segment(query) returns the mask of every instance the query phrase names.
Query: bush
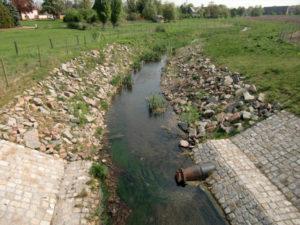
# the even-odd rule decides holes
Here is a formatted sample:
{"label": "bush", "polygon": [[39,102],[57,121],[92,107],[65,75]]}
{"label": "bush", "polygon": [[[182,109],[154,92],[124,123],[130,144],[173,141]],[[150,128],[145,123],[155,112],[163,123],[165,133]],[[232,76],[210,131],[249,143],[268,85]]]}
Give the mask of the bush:
{"label": "bush", "polygon": [[71,29],[86,30],[88,28],[88,24],[80,22],[69,22],[67,25],[67,27]]}
{"label": "bush", "polygon": [[158,94],[154,94],[156,95],[149,96],[147,100],[148,100],[148,104],[149,110],[151,113],[161,113],[165,111],[166,109],[166,101],[163,96],[162,96]]}
{"label": "bush", "polygon": [[155,28],[155,32],[166,32],[166,29],[162,26],[158,26]]}
{"label": "bush", "polygon": [[97,163],[94,162],[91,167],[89,172],[93,177],[98,179],[103,180],[107,177],[108,173],[108,169],[105,165]]}
{"label": "bush", "polygon": [[79,11],[75,9],[70,9],[66,11],[63,21],[68,23],[73,22],[81,22],[83,19],[83,17]]}
{"label": "bush", "polygon": [[1,3],[0,4],[0,28],[10,28],[14,26],[14,21],[8,8],[6,7]]}
{"label": "bush", "polygon": [[167,3],[163,5],[163,7],[162,11],[164,19],[167,21],[175,20],[176,16],[176,9],[174,3]]}
{"label": "bush", "polygon": [[83,19],[84,20],[88,23],[95,23],[97,20],[97,14],[95,10],[91,9],[81,9],[79,12],[81,15]]}
{"label": "bush", "polygon": [[140,17],[138,13],[130,12],[129,14],[128,12],[127,19],[127,20],[132,21],[138,20]]}

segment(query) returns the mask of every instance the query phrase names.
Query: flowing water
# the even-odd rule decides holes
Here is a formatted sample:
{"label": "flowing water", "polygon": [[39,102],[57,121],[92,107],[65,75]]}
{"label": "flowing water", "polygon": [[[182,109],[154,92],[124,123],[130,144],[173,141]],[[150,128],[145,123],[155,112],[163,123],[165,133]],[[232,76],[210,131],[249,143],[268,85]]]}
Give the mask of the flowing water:
{"label": "flowing water", "polygon": [[133,210],[128,220],[127,224],[132,225],[144,225],[148,224],[167,225],[223,225],[227,224],[214,201],[208,194],[197,187],[186,186],[185,188],[177,187],[173,177],[177,168],[194,165],[189,157],[183,155],[181,150],[178,147],[178,131],[176,125],[176,117],[170,106],[163,115],[154,117],[149,114],[146,99],[151,94],[160,92],[160,80],[162,69],[165,64],[165,60],[155,63],[151,63],[144,65],[140,72],[133,75],[134,84],[131,90],[123,90],[115,98],[108,114],[108,124],[110,149],[114,162],[122,171],[119,178],[118,191],[121,198]]}

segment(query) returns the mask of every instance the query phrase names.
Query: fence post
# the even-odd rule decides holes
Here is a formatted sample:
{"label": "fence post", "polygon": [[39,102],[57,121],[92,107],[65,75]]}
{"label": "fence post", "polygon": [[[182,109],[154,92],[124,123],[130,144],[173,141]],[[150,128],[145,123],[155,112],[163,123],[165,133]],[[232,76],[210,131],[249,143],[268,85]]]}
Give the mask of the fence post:
{"label": "fence post", "polygon": [[51,38],[49,38],[51,50],[52,49],[54,48],[53,43]]}
{"label": "fence post", "polygon": [[1,57],[1,63],[4,75],[6,83],[6,86],[9,87],[8,79],[7,76],[5,68],[3,59]]}
{"label": "fence post", "polygon": [[65,43],[66,41],[66,53],[69,54],[68,44],[68,40],[66,39]]}
{"label": "fence post", "polygon": [[86,37],[84,34],[84,42],[85,48],[87,46]]}
{"label": "fence post", "polygon": [[41,47],[37,46],[38,51],[39,63],[40,67],[42,67],[41,56],[40,52],[40,48]]}
{"label": "fence post", "polygon": [[77,43],[78,46],[79,44],[79,37],[80,36],[76,35]]}
{"label": "fence post", "polygon": [[17,55],[19,55],[19,51],[18,46],[16,41],[14,41],[15,50]]}

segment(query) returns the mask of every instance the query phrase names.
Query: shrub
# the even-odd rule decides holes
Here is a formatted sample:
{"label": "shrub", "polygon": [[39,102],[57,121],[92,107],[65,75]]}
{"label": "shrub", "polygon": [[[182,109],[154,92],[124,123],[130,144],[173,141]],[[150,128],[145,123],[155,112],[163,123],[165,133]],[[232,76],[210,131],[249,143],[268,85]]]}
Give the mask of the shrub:
{"label": "shrub", "polygon": [[127,20],[132,21],[138,20],[140,17],[138,13],[130,12],[129,14],[128,12],[127,19]]}
{"label": "shrub", "polygon": [[69,22],[67,25],[67,27],[71,29],[86,30],[88,28],[88,24],[80,22]]}
{"label": "shrub", "polygon": [[97,20],[97,14],[95,10],[91,9],[81,9],[79,12],[81,15],[83,19],[84,20],[88,23],[95,23]]}
{"label": "shrub", "polygon": [[175,20],[176,16],[176,8],[174,4],[175,3],[167,3],[163,5],[163,7],[162,11],[164,19],[167,21]]}
{"label": "shrub", "polygon": [[83,20],[83,16],[82,15],[78,10],[74,9],[71,9],[67,10],[65,15],[63,21],[68,23],[73,22],[81,22]]}
{"label": "shrub", "polygon": [[196,108],[192,106],[188,106],[185,111],[181,115],[181,120],[189,124],[195,123],[195,122],[200,119],[199,118],[200,115],[197,109],[198,108]]}
{"label": "shrub", "polygon": [[157,94],[149,96],[147,100],[148,100],[148,104],[149,110],[151,113],[161,113],[165,111],[166,109],[166,101],[163,96],[159,95],[160,94]]}
{"label": "shrub", "polygon": [[155,28],[155,32],[166,32],[166,29],[162,26],[158,26]]}
{"label": "shrub", "polygon": [[8,8],[5,6],[0,2],[0,28],[9,28],[14,26],[14,21]]}
{"label": "shrub", "polygon": [[93,177],[98,179],[103,180],[107,177],[108,173],[108,169],[105,165],[98,163],[96,163],[94,162],[91,167],[89,171],[90,175],[94,176]]}

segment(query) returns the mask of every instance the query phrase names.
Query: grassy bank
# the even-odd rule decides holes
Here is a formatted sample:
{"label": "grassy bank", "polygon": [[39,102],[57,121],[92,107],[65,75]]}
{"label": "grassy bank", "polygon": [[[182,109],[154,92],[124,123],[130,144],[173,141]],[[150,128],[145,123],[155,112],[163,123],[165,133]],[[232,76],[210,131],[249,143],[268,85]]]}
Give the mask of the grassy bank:
{"label": "grassy bank", "polygon": [[[10,86],[6,89],[2,71],[0,75],[0,106],[4,104],[15,95],[31,85],[33,81],[41,79],[47,75],[49,70],[57,66],[62,62],[78,55],[80,51],[95,48],[102,48],[105,44],[115,42],[124,43],[136,49],[136,61],[156,59],[159,53],[183,46],[197,39],[203,41],[205,53],[218,63],[243,73],[262,90],[267,92],[272,100],[277,99],[291,111],[300,114],[299,102],[300,98],[300,51],[299,45],[288,43],[286,39],[280,40],[280,35],[283,31],[288,34],[290,30],[300,29],[298,24],[267,21],[256,21],[244,19],[215,20],[195,19],[189,19],[160,25],[147,22],[136,22],[126,23],[115,29],[108,27],[103,31],[98,27],[83,31],[67,29],[62,21],[34,21],[23,23],[33,27],[36,23],[39,29],[32,29],[20,30],[16,29],[0,31],[0,50],[1,56],[4,60]],[[15,50],[14,41],[18,44],[19,56]],[[41,68],[38,53],[38,47],[40,48],[41,62]],[[248,31],[242,31],[245,27],[249,27]],[[51,48],[50,38],[52,42],[53,48]]]}

